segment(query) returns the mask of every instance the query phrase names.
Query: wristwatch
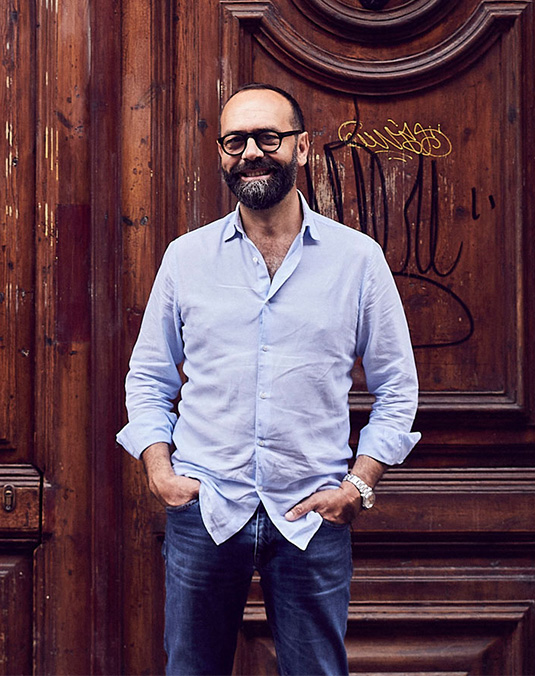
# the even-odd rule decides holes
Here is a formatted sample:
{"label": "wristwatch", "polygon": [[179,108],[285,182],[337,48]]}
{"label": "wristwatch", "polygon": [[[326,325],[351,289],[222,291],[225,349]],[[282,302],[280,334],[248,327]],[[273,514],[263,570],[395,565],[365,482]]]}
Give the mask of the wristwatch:
{"label": "wristwatch", "polygon": [[351,473],[347,473],[342,481],[347,481],[354,485],[360,493],[362,501],[362,507],[365,509],[370,509],[374,506],[375,502],[375,495],[372,488],[368,485],[356,475]]}

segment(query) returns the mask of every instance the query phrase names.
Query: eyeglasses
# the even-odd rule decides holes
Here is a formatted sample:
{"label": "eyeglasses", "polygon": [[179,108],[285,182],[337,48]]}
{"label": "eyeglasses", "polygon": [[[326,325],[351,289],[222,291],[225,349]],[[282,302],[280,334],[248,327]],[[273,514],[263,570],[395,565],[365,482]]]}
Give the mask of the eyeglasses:
{"label": "eyeglasses", "polygon": [[217,141],[225,153],[231,156],[241,155],[244,151],[247,145],[249,138],[253,138],[258,148],[265,153],[274,153],[280,148],[283,138],[293,135],[303,133],[303,130],[295,130],[284,132],[279,132],[271,130],[263,130],[258,132],[248,133],[238,133],[232,132],[224,136],[217,139]]}

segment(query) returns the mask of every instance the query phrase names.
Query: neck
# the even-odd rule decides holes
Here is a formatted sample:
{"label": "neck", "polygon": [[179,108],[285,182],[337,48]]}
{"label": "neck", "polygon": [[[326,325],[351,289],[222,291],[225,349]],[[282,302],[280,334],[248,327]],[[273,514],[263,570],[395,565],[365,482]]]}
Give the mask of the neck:
{"label": "neck", "polygon": [[251,210],[240,203],[240,215],[246,235],[254,241],[257,237],[278,239],[296,235],[300,231],[303,217],[300,200],[295,186],[282,201],[269,209],[261,210]]}

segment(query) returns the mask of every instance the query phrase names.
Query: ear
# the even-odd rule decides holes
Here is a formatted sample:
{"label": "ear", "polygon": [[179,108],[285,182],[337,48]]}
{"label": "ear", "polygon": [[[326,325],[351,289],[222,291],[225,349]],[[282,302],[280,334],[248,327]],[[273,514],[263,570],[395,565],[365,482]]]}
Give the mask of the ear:
{"label": "ear", "polygon": [[216,139],[216,143],[218,150],[220,158],[223,158],[223,151],[221,147],[221,146],[217,140]]}
{"label": "ear", "polygon": [[298,136],[297,145],[297,156],[298,166],[304,166],[307,161],[310,145],[308,133],[306,131]]}

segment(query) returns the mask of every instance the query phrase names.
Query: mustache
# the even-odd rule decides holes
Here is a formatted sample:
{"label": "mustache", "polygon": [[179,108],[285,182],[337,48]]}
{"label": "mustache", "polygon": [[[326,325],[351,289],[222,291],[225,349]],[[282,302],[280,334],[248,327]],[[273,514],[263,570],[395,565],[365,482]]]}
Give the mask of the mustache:
{"label": "mustache", "polygon": [[280,165],[274,160],[268,157],[261,158],[258,158],[254,160],[243,160],[237,165],[231,169],[228,173],[232,175],[236,175],[248,171],[271,169],[277,170],[280,169]]}

